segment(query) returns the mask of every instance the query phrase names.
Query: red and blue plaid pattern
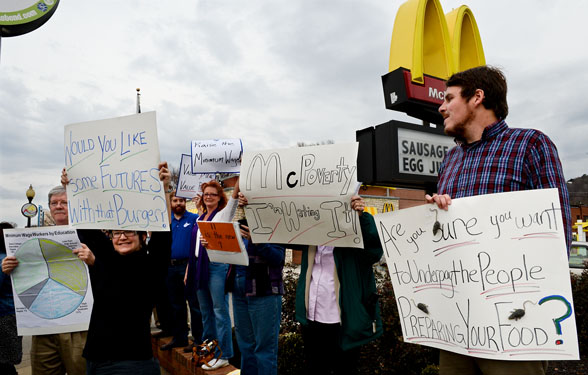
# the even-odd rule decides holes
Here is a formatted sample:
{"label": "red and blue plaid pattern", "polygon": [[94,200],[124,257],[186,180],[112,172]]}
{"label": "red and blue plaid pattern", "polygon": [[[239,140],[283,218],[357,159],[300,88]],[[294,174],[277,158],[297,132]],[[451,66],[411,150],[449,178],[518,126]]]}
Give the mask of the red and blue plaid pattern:
{"label": "red and blue plaid pattern", "polygon": [[545,188],[558,188],[568,251],[571,243],[571,215],[568,192],[557,150],[552,141],[542,132],[532,129],[509,128],[505,121],[500,121],[484,129],[481,140],[470,144],[459,144],[447,153],[439,171],[438,194],[448,194],[452,199],[494,193]]}

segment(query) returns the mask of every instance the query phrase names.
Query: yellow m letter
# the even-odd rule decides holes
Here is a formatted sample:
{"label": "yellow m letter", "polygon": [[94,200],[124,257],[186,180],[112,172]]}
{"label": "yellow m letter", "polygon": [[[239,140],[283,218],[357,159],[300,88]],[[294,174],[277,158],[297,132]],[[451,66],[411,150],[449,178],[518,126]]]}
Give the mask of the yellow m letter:
{"label": "yellow m letter", "polygon": [[467,6],[463,5],[444,16],[439,0],[409,0],[400,6],[395,20],[391,43],[389,69],[390,72],[401,67],[410,70],[413,82],[423,84],[425,74],[446,80],[454,73],[473,67],[486,64],[478,28],[472,12]]}

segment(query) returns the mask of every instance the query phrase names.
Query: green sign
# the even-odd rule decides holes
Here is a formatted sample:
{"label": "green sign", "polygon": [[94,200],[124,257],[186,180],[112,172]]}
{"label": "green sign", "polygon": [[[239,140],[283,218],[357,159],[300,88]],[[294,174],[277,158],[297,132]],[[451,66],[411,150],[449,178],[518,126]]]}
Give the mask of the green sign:
{"label": "green sign", "polygon": [[0,3],[0,37],[6,37],[15,36],[24,34],[34,30],[43,25],[54,13],[59,3],[59,0],[2,0]]}

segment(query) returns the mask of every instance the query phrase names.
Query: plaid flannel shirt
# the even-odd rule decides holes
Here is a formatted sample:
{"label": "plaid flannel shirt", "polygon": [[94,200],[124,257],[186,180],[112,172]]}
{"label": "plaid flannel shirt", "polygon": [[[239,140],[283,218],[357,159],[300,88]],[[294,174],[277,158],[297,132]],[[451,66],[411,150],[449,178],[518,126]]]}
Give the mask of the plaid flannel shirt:
{"label": "plaid flannel shirt", "polygon": [[532,129],[509,128],[504,120],[486,127],[480,140],[470,144],[459,144],[450,150],[445,157],[439,171],[438,194],[448,194],[452,199],[494,193],[545,188],[558,188],[568,251],[572,240],[571,215],[568,192],[557,150],[552,141],[542,132]]}

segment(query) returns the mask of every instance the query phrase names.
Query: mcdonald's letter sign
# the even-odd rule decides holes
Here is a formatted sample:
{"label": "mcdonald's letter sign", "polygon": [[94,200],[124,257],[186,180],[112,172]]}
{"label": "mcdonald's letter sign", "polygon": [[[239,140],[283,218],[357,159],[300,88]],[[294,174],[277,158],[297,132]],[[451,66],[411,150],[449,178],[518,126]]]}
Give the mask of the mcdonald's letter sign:
{"label": "mcdonald's letter sign", "polygon": [[477,24],[471,10],[465,4],[445,15],[438,0],[408,0],[400,6],[395,20],[390,49],[389,72],[382,77],[386,108],[403,112],[411,116],[436,124],[442,124],[442,118],[437,111],[444,98],[445,81],[454,73],[485,64],[485,58]]}

